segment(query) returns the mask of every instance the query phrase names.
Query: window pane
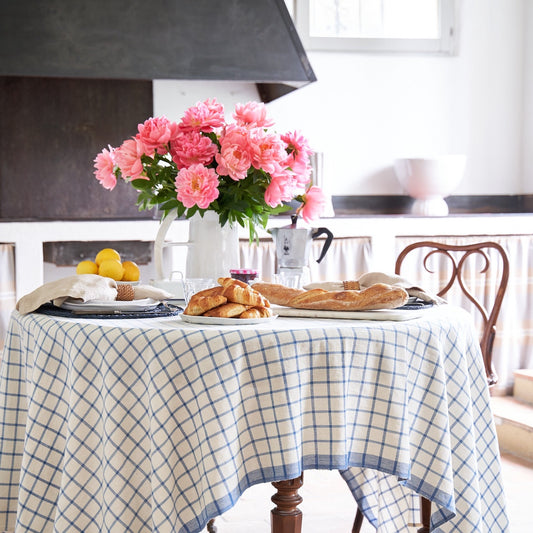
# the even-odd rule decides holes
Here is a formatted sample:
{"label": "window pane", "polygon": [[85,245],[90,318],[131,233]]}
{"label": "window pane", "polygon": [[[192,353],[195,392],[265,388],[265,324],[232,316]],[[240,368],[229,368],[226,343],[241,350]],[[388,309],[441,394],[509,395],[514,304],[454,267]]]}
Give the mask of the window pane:
{"label": "window pane", "polygon": [[310,0],[310,35],[318,37],[359,37],[359,13],[357,7],[358,2],[355,0]]}
{"label": "window pane", "polygon": [[[440,36],[439,25],[439,11],[438,0],[384,0],[384,37],[393,38],[437,38]],[[362,0],[372,2],[375,0]]]}
{"label": "window pane", "polygon": [[310,0],[309,19],[310,37],[378,38],[439,38],[439,0]]}

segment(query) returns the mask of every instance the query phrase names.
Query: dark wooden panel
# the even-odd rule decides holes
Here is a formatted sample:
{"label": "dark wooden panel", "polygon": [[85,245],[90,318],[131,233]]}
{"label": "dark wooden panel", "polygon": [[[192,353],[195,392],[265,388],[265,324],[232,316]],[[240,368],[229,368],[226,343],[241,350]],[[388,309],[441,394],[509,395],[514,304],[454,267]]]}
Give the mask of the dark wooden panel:
{"label": "dark wooden panel", "polygon": [[399,214],[408,213],[412,200],[409,196],[391,195],[363,195],[359,196],[332,196],[332,203],[336,216],[350,216],[356,214]]}
{"label": "dark wooden panel", "polygon": [[107,145],[117,146],[125,139],[137,133],[137,124],[152,115],[152,82],[140,81],[60,79],[15,77],[0,77],[0,113],[2,124],[0,131],[0,220],[97,219],[154,218],[153,212],[139,213],[135,204],[136,194],[131,186],[120,182],[112,192],[103,189],[93,175],[94,157]]}
{"label": "dark wooden panel", "polygon": [[153,242],[137,241],[63,241],[61,242],[47,242],[43,243],[43,257],[45,262],[53,263],[58,266],[75,266],[82,260],[94,260],[98,252],[104,248],[112,248],[117,250],[120,254],[122,261],[134,261],[140,265],[145,265],[150,263],[152,259]]}
{"label": "dark wooden panel", "polygon": [[112,0],[95,0],[79,2],[71,0],[3,0],[0,4],[0,75],[132,79],[166,79],[237,80],[255,82],[311,82],[316,78],[283,0]]}
{"label": "dark wooden panel", "polygon": [[451,196],[446,199],[451,214],[472,213],[521,213],[532,212],[531,203],[533,199],[533,195],[477,195],[473,196],[465,195],[459,196]]}
{"label": "dark wooden panel", "polygon": [[[446,198],[450,214],[476,214],[499,213],[526,213],[533,212],[533,195],[460,195]],[[414,200],[408,196],[400,195],[362,195],[358,196],[332,196],[332,202],[336,216],[369,215],[377,215],[381,214],[390,215],[409,214],[411,206]]]}

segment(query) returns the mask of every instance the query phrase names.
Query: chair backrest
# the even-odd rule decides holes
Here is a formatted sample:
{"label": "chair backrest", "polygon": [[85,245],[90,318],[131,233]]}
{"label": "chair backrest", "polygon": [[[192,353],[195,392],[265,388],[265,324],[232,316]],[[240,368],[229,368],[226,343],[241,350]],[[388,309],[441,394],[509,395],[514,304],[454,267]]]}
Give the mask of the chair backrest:
{"label": "chair backrest", "polygon": [[[453,245],[430,241],[421,241],[412,244],[403,249],[396,259],[395,273],[400,275],[403,262],[407,255],[415,250],[423,248],[428,250],[422,251],[423,261],[421,266],[428,272],[432,274],[437,274],[436,270],[431,270],[429,266],[429,260],[436,255],[447,258],[450,264],[450,274],[449,278],[438,291],[438,296],[443,296],[457,283],[463,293],[474,305],[480,313],[483,321],[482,333],[480,343],[484,361],[486,373],[489,385],[494,385],[498,380],[492,364],[492,352],[496,329],[495,325],[500,311],[504,295],[507,287],[509,275],[509,261],[505,250],[497,243],[489,241],[462,245]],[[491,305],[484,306],[473,294],[470,286],[466,283],[464,273],[467,259],[475,254],[482,258],[482,266],[477,274],[487,274],[491,265],[488,253],[489,248],[495,250],[501,258],[501,264],[495,267],[501,267],[498,272],[496,292]]]}

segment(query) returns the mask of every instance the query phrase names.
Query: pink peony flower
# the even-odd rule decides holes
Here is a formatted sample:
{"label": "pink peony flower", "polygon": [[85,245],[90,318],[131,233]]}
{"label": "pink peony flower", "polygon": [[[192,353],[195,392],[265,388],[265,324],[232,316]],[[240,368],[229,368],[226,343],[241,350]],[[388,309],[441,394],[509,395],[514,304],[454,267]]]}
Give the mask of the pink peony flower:
{"label": "pink peony flower", "polygon": [[223,126],[225,122],[223,105],[218,103],[216,99],[208,100],[204,102],[199,102],[193,107],[186,110],[179,126],[181,131],[191,131],[193,130],[205,132],[211,132]]}
{"label": "pink peony flower", "polygon": [[249,143],[248,129],[233,125],[229,125],[220,141],[220,153],[216,154],[216,160],[218,164],[217,171],[221,175],[228,175],[235,181],[241,180],[245,178],[252,162]]}
{"label": "pink peony flower", "polygon": [[292,200],[294,196],[294,177],[292,171],[284,170],[273,175],[270,183],[265,190],[264,198],[266,203],[271,207],[275,207],[280,205],[284,202],[288,202]]}
{"label": "pink peony flower", "polygon": [[98,154],[94,160],[95,165],[94,166],[96,170],[94,172],[96,178],[105,189],[113,190],[116,185],[117,181],[114,171],[115,162],[114,159],[114,151],[110,146],[110,151],[104,148],[100,154]]}
{"label": "pink peony flower", "polygon": [[143,143],[145,154],[152,156],[156,151],[160,154],[164,154],[168,152],[168,143],[175,138],[179,132],[177,123],[169,121],[166,117],[157,117],[148,119],[142,124],[138,124],[138,133],[137,138]]}
{"label": "pink peony flower", "polygon": [[267,111],[264,103],[250,102],[246,104],[237,104],[234,111],[233,117],[238,125],[244,126],[249,128],[253,128],[257,127],[262,128],[267,128],[274,125],[274,121],[266,117]]}
{"label": "pink peony flower", "polygon": [[173,160],[179,168],[185,168],[197,163],[204,165],[211,163],[218,150],[217,146],[213,143],[209,137],[203,135],[197,131],[184,132],[186,133],[181,132],[170,144],[170,152]]}
{"label": "pink peony flower", "polygon": [[292,168],[297,174],[309,174],[309,157],[313,152],[309,146],[307,139],[298,132],[294,131],[281,135],[281,138],[286,144],[287,157],[286,164]]}
{"label": "pink peony flower", "polygon": [[300,209],[300,212],[305,222],[309,223],[319,218],[324,211],[326,203],[326,199],[323,190],[316,186],[313,186],[309,188],[304,196],[304,202]]}
{"label": "pink peony flower", "polygon": [[301,168],[297,171],[295,171],[295,178],[297,182],[297,188],[305,190],[306,186],[310,183],[311,179],[311,174],[312,170],[311,166],[307,164],[303,169]]}
{"label": "pink peony flower", "polygon": [[138,179],[149,179],[145,176],[142,176],[144,168],[141,161],[141,157],[143,154],[144,147],[141,141],[136,138],[125,140],[120,147],[115,150],[115,161],[124,179],[129,180],[127,181]]}
{"label": "pink peony flower", "polygon": [[252,154],[252,165],[257,169],[262,169],[267,172],[272,174],[279,171],[286,156],[284,143],[278,135],[267,133],[259,129],[255,129],[251,135],[250,147]]}
{"label": "pink peony flower", "polygon": [[175,183],[177,194],[177,198],[185,207],[189,208],[195,205],[203,209],[207,209],[211,202],[219,197],[218,184],[218,177],[214,169],[205,167],[200,164],[194,164],[188,168],[185,168],[179,171],[175,179]]}

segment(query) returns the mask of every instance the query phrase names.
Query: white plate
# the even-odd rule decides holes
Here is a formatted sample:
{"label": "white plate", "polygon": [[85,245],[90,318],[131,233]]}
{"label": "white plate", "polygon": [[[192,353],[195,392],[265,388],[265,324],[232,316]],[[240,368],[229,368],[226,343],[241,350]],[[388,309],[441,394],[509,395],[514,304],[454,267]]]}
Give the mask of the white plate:
{"label": "white plate", "polygon": [[200,316],[186,315],[182,313],[179,315],[183,321],[194,324],[215,325],[239,325],[258,324],[268,322],[277,318],[277,315],[265,318],[253,318],[249,319],[231,318],[210,317]]}
{"label": "white plate", "polygon": [[115,311],[145,311],[153,309],[159,305],[160,301],[149,298],[148,298],[129,301],[107,301],[91,300],[86,302],[82,302],[72,299],[67,299],[61,306],[62,308],[73,311],[100,311],[104,312]]}

